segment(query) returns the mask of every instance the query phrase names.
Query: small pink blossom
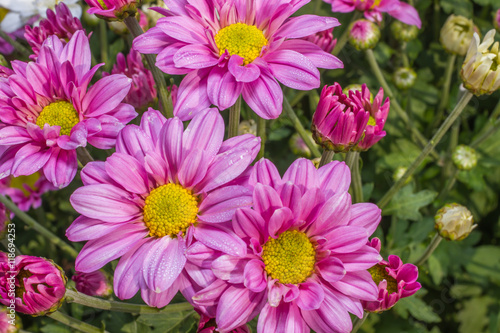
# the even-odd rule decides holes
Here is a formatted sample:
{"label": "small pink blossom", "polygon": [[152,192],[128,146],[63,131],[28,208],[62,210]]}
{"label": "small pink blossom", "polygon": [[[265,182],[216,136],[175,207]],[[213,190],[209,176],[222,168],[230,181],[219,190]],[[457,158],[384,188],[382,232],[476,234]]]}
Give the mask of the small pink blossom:
{"label": "small pink blossom", "polygon": [[328,53],[332,52],[337,42],[337,40],[333,35],[333,28],[327,30],[321,31],[306,37],[304,39],[308,41],[313,43],[318,46],[324,51]]}
{"label": "small pink blossom", "polygon": [[90,7],[87,12],[90,14],[94,14],[100,18],[113,21],[114,20],[122,20],[129,16],[136,16],[137,8],[140,4],[140,0],[84,0]]}
{"label": "small pink blossom", "polygon": [[98,270],[90,273],[78,272],[72,276],[72,279],[75,283],[77,291],[85,294],[91,296],[100,296],[105,297],[110,295],[112,291],[112,288],[103,272]]}

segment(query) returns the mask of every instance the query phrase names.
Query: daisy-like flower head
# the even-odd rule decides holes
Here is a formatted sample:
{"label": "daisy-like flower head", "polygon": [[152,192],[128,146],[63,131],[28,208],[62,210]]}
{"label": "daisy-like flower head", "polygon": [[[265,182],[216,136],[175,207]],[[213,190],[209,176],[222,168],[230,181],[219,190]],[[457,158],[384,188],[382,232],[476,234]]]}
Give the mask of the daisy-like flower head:
{"label": "daisy-like flower head", "polygon": [[332,55],[325,52],[318,46],[301,38],[339,25],[338,20],[334,18],[305,15],[288,18],[308,1],[289,0],[277,1],[258,1],[236,0],[223,1],[211,0],[193,1],[184,0],[180,1],[165,0],[168,10],[160,10],[166,17],[159,19],[156,26],[134,40],[134,48],[140,52],[158,54],[156,64],[163,72],[174,75],[179,74],[187,74],[179,86],[179,102],[174,109],[174,114],[183,120],[191,119],[196,113],[212,104],[217,106],[222,110],[233,106],[240,94],[252,110],[262,118],[269,119],[277,118],[282,110],[283,95],[278,81],[292,89],[307,90],[319,87],[320,81],[318,67],[332,69],[342,67],[342,62]]}
{"label": "daisy-like flower head", "polygon": [[369,112],[370,116],[363,135],[361,139],[354,149],[360,151],[366,151],[386,135],[386,133],[383,129],[390,109],[390,101],[388,96],[384,102],[383,98],[384,92],[382,87],[372,100],[370,92],[365,83],[363,84],[360,91],[353,91],[351,97],[357,105],[362,105],[364,110]]}
{"label": "daisy-like flower head", "polygon": [[82,272],[93,272],[111,261],[121,257],[114,275],[114,291],[121,300],[133,297],[139,289],[145,302],[151,306],[164,307],[179,290],[189,294],[190,280],[203,287],[214,279],[210,269],[201,269],[192,262],[198,257],[192,253],[206,252],[210,248],[240,256],[246,255],[246,245],[226,226],[236,208],[251,205],[251,192],[237,179],[247,168],[257,155],[260,145],[260,139],[248,134],[232,138],[223,142],[224,130],[223,120],[217,109],[211,109],[196,115],[184,131],[182,120],[176,117],[166,120],[158,111],[150,110],[143,114],[140,126],[128,125],[119,134],[115,153],[104,162],[91,162],[82,169],[82,180],[85,185],[74,192],[70,199],[74,209],[82,215],[76,219],[67,231],[68,238],[73,241],[88,241],[76,259],[75,269]]}
{"label": "daisy-like flower head", "polygon": [[397,0],[323,0],[323,1],[332,5],[332,12],[340,12],[344,13],[351,12],[355,10],[362,11],[364,14],[365,18],[378,23],[382,22],[382,13],[386,13],[400,21],[409,25],[414,25],[421,29],[421,21],[418,13],[416,9],[407,3]]}
{"label": "daisy-like flower head", "polygon": [[[418,267],[409,263],[403,264],[402,260],[397,255],[389,255],[388,261],[383,260],[376,265],[369,269],[369,271],[373,279],[378,286],[379,294],[377,301],[363,301],[363,306],[366,311],[371,312],[381,312],[391,308],[402,298],[408,297],[414,294],[421,288],[421,284],[417,282],[418,276]],[[375,238],[368,244],[380,251],[380,241]]]}
{"label": "daisy-like flower head", "polygon": [[112,288],[103,272],[96,270],[98,271],[88,273],[78,272],[71,277],[75,284],[77,291],[81,292],[87,295],[94,296],[100,296],[105,297],[109,296],[112,292]]}
{"label": "daisy-like flower head", "polygon": [[496,31],[492,28],[485,36],[481,44],[478,33],[474,33],[461,70],[460,75],[464,84],[464,87],[477,96],[484,94],[490,94],[497,90],[500,86],[500,59],[499,42],[495,42],[494,38]]}
{"label": "daisy-like flower head", "polygon": [[99,149],[109,149],[114,147],[118,132],[137,115],[133,107],[121,102],[130,89],[131,80],[123,75],[113,75],[99,80],[88,90],[88,86],[99,65],[91,69],[91,54],[88,40],[84,32],[80,30],[73,35],[67,45],[63,45],[58,36],[50,36],[44,43],[35,62],[26,63],[18,61],[11,62],[15,73],[5,78],[0,78],[0,109],[0,123],[4,126],[0,130],[0,145],[9,146],[0,156],[0,177],[30,175],[42,169],[45,176],[53,185],[60,188],[69,184],[76,174],[77,168],[76,148],[86,146],[88,142]]}
{"label": "daisy-like flower head", "polygon": [[56,190],[56,188],[48,181],[44,175],[39,172],[36,172],[28,176],[22,176],[14,177],[10,176],[0,180],[0,194],[9,196],[14,203],[23,211],[27,211],[32,208],[36,209],[41,206],[42,201],[41,196],[45,193],[52,190]]}
{"label": "daisy-like flower head", "polygon": [[94,14],[103,19],[110,21],[122,20],[130,16],[134,17],[137,12],[137,8],[140,4],[141,0],[84,0],[89,5],[88,14]]}
{"label": "daisy-like flower head", "polygon": [[[67,279],[61,268],[52,261],[44,258],[24,255],[17,256],[12,261],[5,252],[0,252],[0,303],[7,306],[11,304],[11,300],[15,299],[15,307],[16,311],[34,316],[41,316],[56,311],[62,304],[66,289],[66,285]],[[10,286],[13,282],[15,285],[15,295],[12,295]]]}
{"label": "daisy-like flower head", "polygon": [[67,6],[62,2],[55,6],[55,12],[51,9],[47,9],[46,14],[47,18],[40,21],[39,25],[35,27],[25,26],[25,32],[24,36],[32,48],[34,54],[29,57],[35,60],[43,43],[50,35],[55,35],[60,38],[61,42],[65,45],[67,40],[70,40],[74,33],[79,30],[84,30],[79,19],[73,16],[73,15]]}
{"label": "daisy-like flower head", "polygon": [[349,97],[343,93],[342,88],[337,82],[333,85],[324,87],[321,93],[319,102],[316,111],[313,116],[312,127],[313,136],[316,142],[324,148],[330,150],[337,152],[346,152],[355,146],[361,139],[367,125],[371,116],[370,112],[363,109],[363,105],[358,97],[358,100],[354,100],[355,90],[349,90]]}
{"label": "daisy-like flower head", "polygon": [[193,297],[195,302],[204,305],[218,302],[216,317],[218,329],[222,332],[228,331],[250,320],[260,313],[257,329],[258,333],[273,332],[307,332],[311,329],[319,333],[334,332],[349,332],[352,327],[349,311],[361,318],[364,312],[360,300],[373,301],[377,299],[378,289],[367,270],[382,259],[377,250],[367,244],[368,238],[375,230],[381,218],[381,211],[376,205],[369,203],[352,204],[348,190],[350,183],[350,173],[346,164],[334,161],[317,170],[309,160],[301,159],[295,161],[281,178],[275,166],[269,160],[261,160],[255,166],[249,178],[249,183],[253,188],[253,208],[248,207],[237,209],[232,221],[235,232],[248,245],[247,256],[241,257],[225,254],[212,261],[212,270],[219,279]]}
{"label": "daisy-like flower head", "polygon": [[[124,101],[138,109],[147,108],[148,105],[152,104],[157,97],[157,92],[154,86],[155,84],[154,79],[151,72],[145,67],[141,57],[141,54],[132,49],[126,58],[122,53],[118,53],[116,61],[112,69],[111,74],[123,74],[132,79],[132,86]],[[103,77],[108,76],[108,73],[103,73]]]}

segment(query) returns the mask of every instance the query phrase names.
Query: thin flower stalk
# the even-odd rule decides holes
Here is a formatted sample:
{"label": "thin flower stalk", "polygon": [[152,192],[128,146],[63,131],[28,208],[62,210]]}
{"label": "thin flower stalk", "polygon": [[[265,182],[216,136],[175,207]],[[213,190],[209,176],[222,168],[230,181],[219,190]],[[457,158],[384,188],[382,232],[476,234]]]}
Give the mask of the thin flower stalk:
{"label": "thin flower stalk", "polygon": [[314,157],[317,158],[321,156],[321,154],[318,148],[314,143],[307,133],[300,120],[295,113],[293,109],[290,104],[285,97],[283,103],[285,113],[292,122],[293,125],[307,146],[311,151]]}
{"label": "thin flower stalk", "polygon": [[440,103],[437,109],[433,124],[429,127],[432,129],[436,128],[443,117],[445,109],[447,105],[449,100],[449,96],[451,81],[454,72],[457,55],[455,54],[451,54],[448,59],[447,64],[446,70],[444,75],[445,79],[442,90]]}
{"label": "thin flower stalk", "polygon": [[416,266],[419,266],[426,262],[427,260],[439,245],[440,243],[443,238],[438,234],[440,233],[436,233],[435,235],[422,255],[415,263]]}
{"label": "thin flower stalk", "polygon": [[335,154],[335,152],[334,151],[325,149],[322,154],[321,157],[321,159],[318,168],[323,166],[331,162]]}
{"label": "thin flower stalk", "polygon": [[77,330],[81,332],[88,333],[109,333],[108,331],[104,330],[76,319],[68,315],[58,311],[47,316],[61,323]]}
{"label": "thin flower stalk", "polygon": [[229,119],[228,134],[228,138],[230,138],[234,137],[238,135],[238,129],[240,120],[241,106],[241,96],[240,96],[234,105],[230,107],[229,112]]}
{"label": "thin flower stalk", "polygon": [[266,120],[262,118],[259,117],[257,123],[257,136],[261,138],[260,149],[260,150],[257,156],[256,160],[259,160],[264,157],[265,151],[265,145],[267,137],[266,136]]}

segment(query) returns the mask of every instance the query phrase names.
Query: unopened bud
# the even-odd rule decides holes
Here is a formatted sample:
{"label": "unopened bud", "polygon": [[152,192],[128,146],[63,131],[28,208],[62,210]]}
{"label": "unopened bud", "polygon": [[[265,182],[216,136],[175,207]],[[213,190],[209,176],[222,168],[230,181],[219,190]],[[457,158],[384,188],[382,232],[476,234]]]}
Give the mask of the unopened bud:
{"label": "unopened bud", "polygon": [[248,120],[241,121],[238,127],[238,135],[248,134],[257,135],[257,126],[256,122],[252,119]]}
{"label": "unopened bud", "polygon": [[378,42],[380,38],[380,30],[378,26],[374,23],[370,21],[364,19],[360,19],[352,23],[349,27],[349,41],[356,49],[361,50],[365,50],[374,48]]}
{"label": "unopened bud", "polygon": [[391,25],[391,31],[394,36],[398,41],[405,42],[411,41],[417,37],[419,30],[417,26],[413,25],[408,25],[400,21],[395,20]]}
{"label": "unopened bud", "polygon": [[461,170],[470,170],[474,168],[477,164],[478,157],[475,149],[465,145],[458,145],[455,149],[452,155],[452,159],[456,167]]}
{"label": "unopened bud", "polygon": [[417,76],[417,75],[413,69],[408,67],[400,67],[394,72],[393,76],[393,80],[396,86],[400,89],[405,90],[411,88],[415,83]]}
{"label": "unopened bud", "polygon": [[452,14],[447,20],[443,26],[440,33],[440,41],[445,50],[453,54],[461,55],[461,56],[465,55],[473,37],[474,31],[474,26],[473,21],[462,16]]}
{"label": "unopened bud", "polygon": [[465,239],[473,229],[477,227],[477,224],[474,224],[474,220],[470,211],[465,207],[455,203],[447,204],[440,209],[435,216],[435,228],[438,232],[440,236],[446,239],[458,241]]}

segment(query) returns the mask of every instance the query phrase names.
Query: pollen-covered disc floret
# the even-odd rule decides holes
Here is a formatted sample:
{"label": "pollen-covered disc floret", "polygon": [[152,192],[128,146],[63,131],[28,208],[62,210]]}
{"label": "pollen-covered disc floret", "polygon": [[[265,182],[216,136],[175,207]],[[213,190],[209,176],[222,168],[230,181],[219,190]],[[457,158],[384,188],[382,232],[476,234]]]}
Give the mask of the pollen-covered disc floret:
{"label": "pollen-covered disc floret", "polygon": [[51,126],[61,126],[60,135],[70,135],[71,130],[79,121],[79,117],[78,113],[72,104],[66,101],[57,101],[51,103],[43,108],[42,112],[41,112],[36,121],[36,125],[43,129],[45,124],[49,124]]}
{"label": "pollen-covered disc floret", "polygon": [[262,49],[268,42],[262,31],[255,26],[242,23],[234,23],[220,30],[215,37],[215,42],[219,50],[219,55],[221,55],[227,50],[230,55],[238,55],[244,58],[244,65],[250,63],[258,57]]}
{"label": "pollen-covered disc floret", "polygon": [[198,211],[198,199],[193,195],[191,191],[177,184],[170,183],[161,186],[151,191],[149,195],[145,200],[144,213],[144,221],[149,231],[149,235],[153,237],[161,237],[169,235],[174,237],[180,232],[184,232],[190,225],[195,223]]}
{"label": "pollen-covered disc floret", "polygon": [[387,292],[390,294],[398,291],[398,287],[397,280],[388,274],[386,270],[384,265],[377,264],[368,270],[372,277],[375,282],[378,286],[381,281],[386,280],[387,282]]}
{"label": "pollen-covered disc floret", "polygon": [[315,259],[315,248],[305,233],[294,230],[284,232],[276,239],[270,237],[268,241],[263,247],[262,258],[265,264],[265,270],[269,276],[283,284],[296,284],[304,282],[312,273],[314,269]]}

